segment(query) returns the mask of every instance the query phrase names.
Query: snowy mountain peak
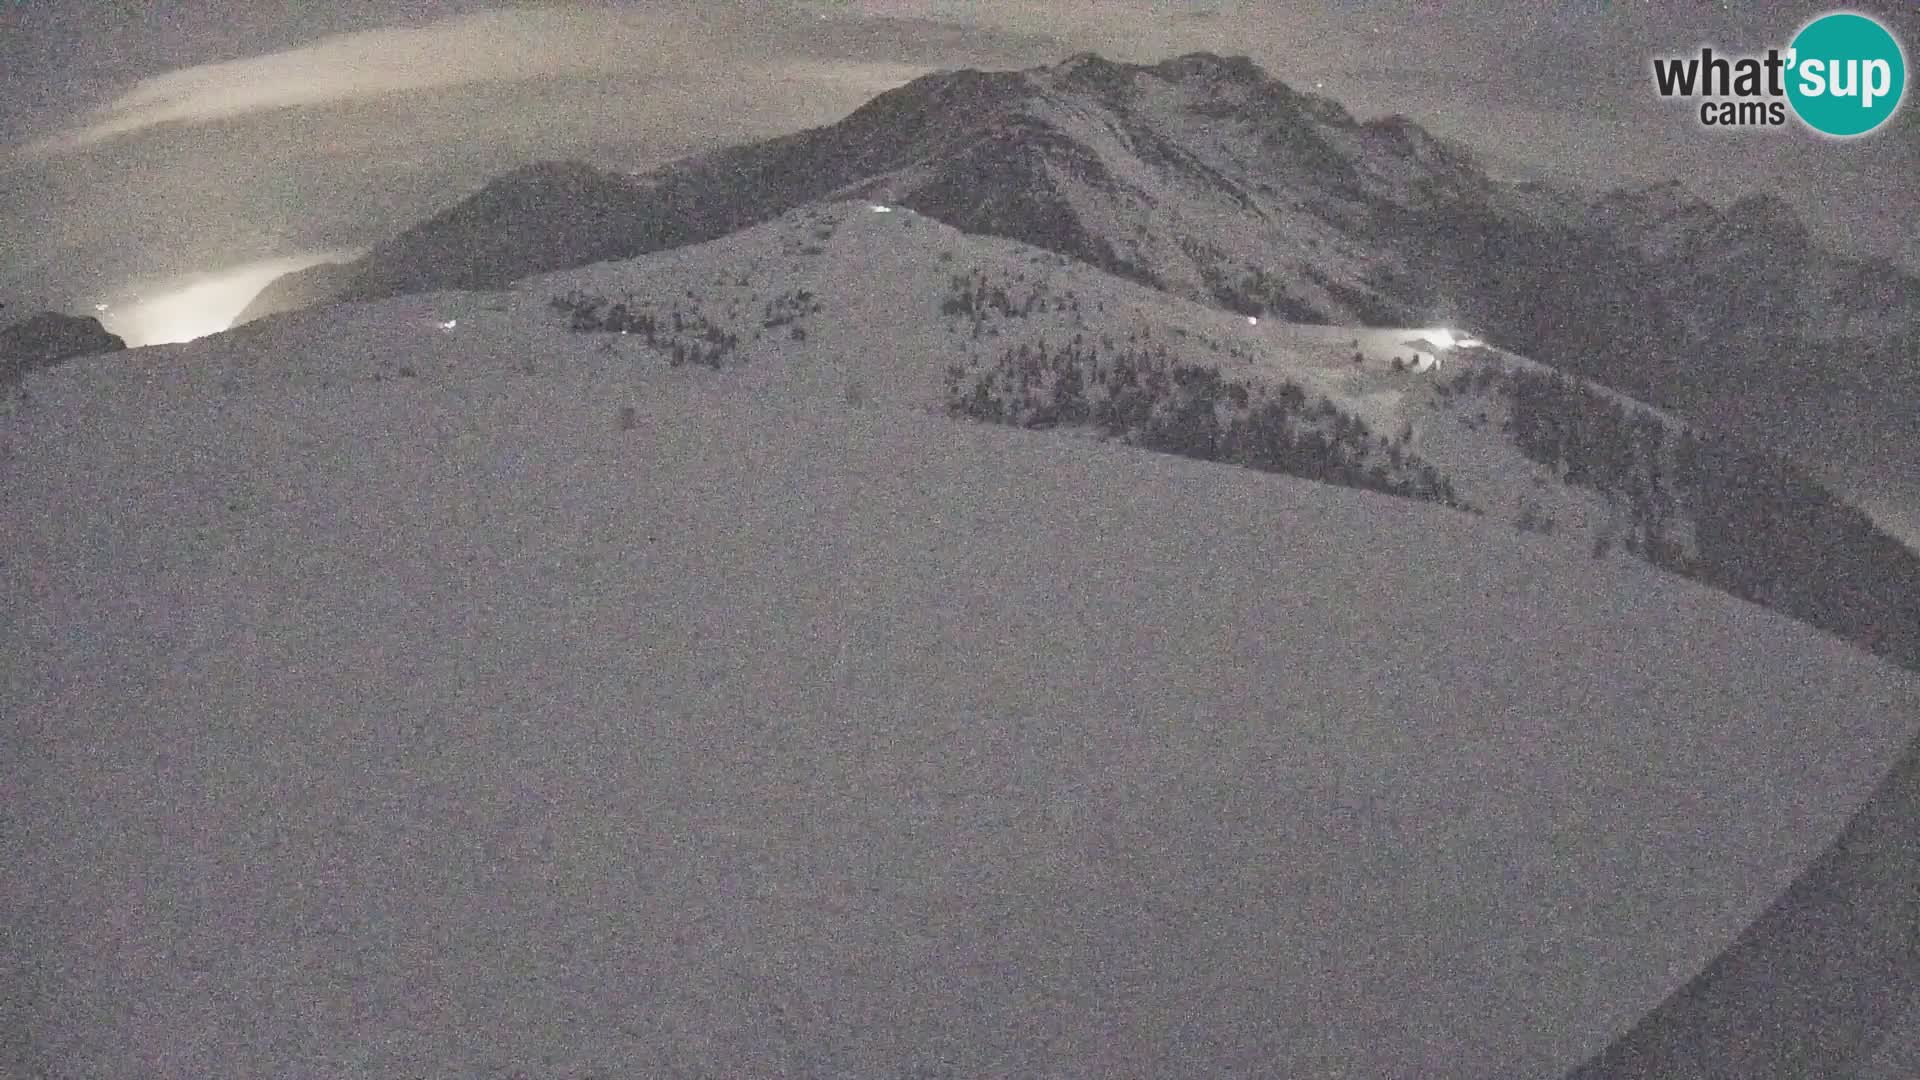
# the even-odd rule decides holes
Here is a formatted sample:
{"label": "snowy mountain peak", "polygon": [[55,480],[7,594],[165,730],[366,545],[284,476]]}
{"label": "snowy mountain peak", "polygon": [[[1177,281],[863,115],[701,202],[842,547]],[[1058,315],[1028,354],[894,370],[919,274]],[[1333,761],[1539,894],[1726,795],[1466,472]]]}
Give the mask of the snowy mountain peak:
{"label": "snowy mountain peak", "polygon": [[692,157],[637,179],[566,165],[523,170],[381,246],[357,264],[308,272],[263,294],[260,310],[455,288],[495,287],[534,274],[709,241],[810,204],[846,199],[884,200],[968,232],[1025,241],[1177,296],[1244,315],[1326,323],[1421,325],[1444,320],[1480,325],[1507,345],[1664,406],[1690,411],[1735,381],[1765,400],[1802,396],[1791,387],[1761,385],[1729,331],[1762,310],[1769,344],[1874,372],[1900,370],[1920,320],[1920,284],[1896,276],[1871,293],[1888,316],[1856,301],[1867,275],[1856,260],[1821,257],[1799,283],[1756,279],[1741,252],[1808,249],[1810,242],[1789,212],[1767,201],[1743,205],[1728,219],[1675,184],[1617,194],[1586,210],[1587,198],[1493,180],[1465,149],[1398,114],[1359,124],[1334,102],[1295,90],[1244,58],[1193,52],[1147,68],[1083,52],[1051,67],[995,72],[968,69],[931,74],[884,93],[836,124]]}
{"label": "snowy mountain peak", "polygon": [[1096,52],[1083,50],[1055,64],[1032,69],[1034,73],[1057,85],[1069,88],[1107,88],[1123,84],[1137,76],[1147,75],[1168,83],[1199,85],[1236,84],[1255,87],[1274,81],[1268,73],[1247,56],[1224,57],[1211,52],[1198,51],[1171,58],[1153,65],[1145,65],[1111,60]]}
{"label": "snowy mountain peak", "polygon": [[817,130],[836,130],[867,139],[911,140],[933,134],[953,135],[953,126],[966,131],[1008,110],[1036,91],[1031,79],[1025,72],[989,71],[968,68],[927,74],[879,95],[830,128]]}
{"label": "snowy mountain peak", "polygon": [[[703,154],[635,180],[576,165],[537,164],[508,175],[457,206],[371,252],[336,296],[361,300],[439,288],[493,287],[527,274],[707,240],[821,198],[882,196],[964,229],[1025,240],[1190,297],[1253,313],[1336,320],[1388,314],[1391,322],[1415,315],[1410,296],[1378,297],[1402,259],[1363,231],[1377,204],[1430,206],[1442,192],[1463,192],[1489,183],[1462,156],[1401,117],[1360,130],[1337,104],[1297,93],[1245,58],[1193,52],[1147,68],[1083,52],[1055,65],[1023,72],[939,71],[882,94],[837,124],[761,143]],[[275,289],[275,308],[297,299],[299,289]],[[306,284],[334,287],[338,276],[308,275]],[[1154,231],[1139,228],[1148,213],[1162,222]]]}
{"label": "snowy mountain peak", "polygon": [[1284,126],[1285,117],[1304,112],[1315,122],[1335,127],[1355,127],[1355,121],[1338,101],[1294,89],[1245,56],[1224,56],[1202,50],[1149,65],[1113,61],[1093,52],[1077,53],[1058,64],[1032,69],[1040,85],[1067,92],[1089,92],[1119,106],[1136,105],[1140,79],[1149,79],[1182,95],[1185,112],[1212,118],[1228,115],[1265,127]]}
{"label": "snowy mountain peak", "polygon": [[1155,66],[1154,70],[1163,77],[1176,81],[1198,80],[1204,82],[1234,83],[1246,86],[1259,86],[1273,81],[1270,75],[1250,58],[1244,55],[1223,56],[1207,51],[1197,51],[1164,61]]}
{"label": "snowy mountain peak", "polygon": [[1131,85],[1133,79],[1147,69],[1131,64],[1112,61],[1095,52],[1082,52],[1069,57],[1058,64],[1034,69],[1034,74],[1057,88],[1108,94],[1124,93]]}

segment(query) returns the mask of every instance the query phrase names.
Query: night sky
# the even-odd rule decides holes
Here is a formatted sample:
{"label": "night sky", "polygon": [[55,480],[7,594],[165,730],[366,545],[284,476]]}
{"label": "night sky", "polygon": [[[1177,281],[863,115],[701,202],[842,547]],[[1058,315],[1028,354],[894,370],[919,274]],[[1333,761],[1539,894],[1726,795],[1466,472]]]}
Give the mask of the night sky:
{"label": "night sky", "polygon": [[[1265,12],[1257,4],[1029,3],[872,0],[866,2],[501,4],[480,2],[316,4],[221,0],[133,5],[93,0],[15,0],[0,6],[0,226],[0,300],[78,310],[136,289],[258,260],[360,249],[457,200],[500,172],[535,158],[574,158],[639,169],[698,150],[834,121],[882,90],[943,66],[1017,67],[1054,62],[1083,48],[1142,62],[1196,49],[1249,54],[1280,79],[1336,96],[1362,117],[1398,111],[1472,144],[1495,170],[1596,186],[1676,176],[1719,203],[1760,188],[1780,190],[1837,243],[1920,264],[1913,211],[1920,167],[1920,111],[1905,106],[1889,127],[1850,144],[1825,141],[1797,126],[1730,134],[1703,131],[1685,104],[1659,100],[1650,89],[1649,57],[1710,44],[1732,51],[1783,44],[1815,9],[1771,2],[1725,5],[1488,3]],[[1876,10],[1905,41],[1920,39],[1920,9],[1886,3]]]}

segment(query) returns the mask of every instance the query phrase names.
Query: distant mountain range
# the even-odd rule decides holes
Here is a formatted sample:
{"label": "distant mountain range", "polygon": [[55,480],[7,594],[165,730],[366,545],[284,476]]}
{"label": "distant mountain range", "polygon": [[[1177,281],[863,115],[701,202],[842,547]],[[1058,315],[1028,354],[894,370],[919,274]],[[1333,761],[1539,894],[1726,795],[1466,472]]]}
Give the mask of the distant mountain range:
{"label": "distant mountain range", "polygon": [[1504,345],[1714,427],[1775,441],[1781,425],[1847,423],[1854,410],[1920,404],[1920,280],[1889,263],[1824,250],[1779,199],[1757,195],[1720,210],[1673,182],[1616,191],[1596,202],[1545,183],[1496,181],[1462,148],[1399,116],[1359,122],[1334,100],[1292,89],[1247,60],[1197,52],[1148,67],[1082,53],[1054,66],[1005,73],[964,70],[932,74],[881,95],[837,124],[689,158],[636,178],[575,163],[540,163],[514,172],[348,264],[313,267],[274,282],[236,321],[322,303],[448,289],[495,289],[527,275],[707,241],[811,202],[858,196],[887,199],[965,231],[1023,240],[1177,295],[1233,310],[1315,322],[1479,326]]}

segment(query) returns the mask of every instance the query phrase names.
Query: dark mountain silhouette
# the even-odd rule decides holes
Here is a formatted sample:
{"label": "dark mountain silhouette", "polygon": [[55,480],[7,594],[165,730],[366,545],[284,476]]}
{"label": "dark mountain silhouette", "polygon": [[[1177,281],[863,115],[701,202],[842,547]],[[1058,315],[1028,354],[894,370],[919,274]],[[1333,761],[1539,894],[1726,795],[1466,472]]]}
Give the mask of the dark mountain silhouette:
{"label": "dark mountain silhouette", "polygon": [[1365,275],[1387,276],[1399,261],[1372,238],[1354,244],[1381,201],[1428,208],[1491,190],[1468,156],[1399,117],[1360,124],[1333,101],[1295,92],[1245,60],[1194,54],[1150,68],[1119,64],[1085,53],[1049,69],[993,73],[968,70],[931,75],[882,95],[835,125],[703,155],[636,179],[572,164],[542,163],[503,177],[462,203],[370,252],[344,281],[275,291],[277,308],[294,292],[303,303],[501,284],[534,273],[713,239],[809,202],[858,194],[886,197],[965,230],[1026,240],[1195,298],[1307,315],[1356,318],[1377,307]]}
{"label": "dark mountain silhouette", "polygon": [[360,267],[354,263],[328,263],[321,263],[282,275],[271,282],[253,298],[230,325],[237,326],[276,314],[318,306],[345,298],[353,285]]}
{"label": "dark mountain silhouette", "polygon": [[92,317],[73,316],[51,311],[44,311],[0,328],[0,387],[16,382],[30,371],[51,366],[76,357],[123,350],[127,347],[121,338],[104,330],[100,322]]}

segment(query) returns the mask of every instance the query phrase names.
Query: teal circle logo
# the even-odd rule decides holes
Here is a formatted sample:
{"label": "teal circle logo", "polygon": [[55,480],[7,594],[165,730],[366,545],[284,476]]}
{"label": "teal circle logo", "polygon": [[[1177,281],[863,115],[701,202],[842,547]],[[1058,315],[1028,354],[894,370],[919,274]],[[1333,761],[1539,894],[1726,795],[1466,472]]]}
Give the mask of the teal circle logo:
{"label": "teal circle logo", "polygon": [[1836,13],[1823,16],[1806,25],[1790,44],[1787,96],[1794,110],[1804,122],[1817,131],[1836,137],[1852,137],[1874,130],[1891,117],[1903,97],[1906,81],[1904,52],[1890,32],[1873,18],[1853,13]]}

